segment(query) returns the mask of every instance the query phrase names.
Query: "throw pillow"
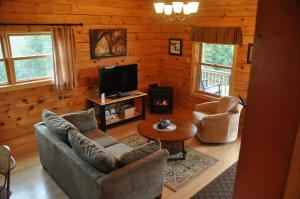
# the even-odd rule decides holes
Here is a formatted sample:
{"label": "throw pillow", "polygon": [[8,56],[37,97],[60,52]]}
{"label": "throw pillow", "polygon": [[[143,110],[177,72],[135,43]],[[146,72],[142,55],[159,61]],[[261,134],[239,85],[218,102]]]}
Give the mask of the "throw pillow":
{"label": "throw pillow", "polygon": [[222,97],[219,102],[218,107],[217,113],[236,112],[237,110],[237,108],[239,100],[235,97],[229,96],[225,96],[227,97]]}
{"label": "throw pillow", "polygon": [[70,130],[69,133],[69,140],[73,150],[79,157],[86,161],[93,166],[98,169],[105,173],[108,173],[113,170],[117,168],[117,163],[118,165],[116,158],[107,152],[104,147],[89,139],[79,132],[75,130]]}
{"label": "throw pillow", "polygon": [[119,161],[120,163],[120,165],[124,166],[129,164],[133,162],[143,158],[161,149],[161,144],[159,140],[154,140],[140,146],[129,152],[125,153],[121,156]]}
{"label": "throw pillow", "polygon": [[95,116],[95,112],[93,108],[91,108],[90,110],[72,113],[66,114],[62,116],[65,119],[73,124],[78,128],[80,132],[84,132],[97,129],[98,128],[97,121]]}
{"label": "throw pillow", "polygon": [[69,144],[68,135],[68,130],[72,129],[77,130],[77,128],[72,124],[60,116],[59,116],[52,112],[46,109],[44,109],[42,115],[43,120],[46,126],[49,128],[50,132],[51,132],[57,135],[59,139],[68,144]]}

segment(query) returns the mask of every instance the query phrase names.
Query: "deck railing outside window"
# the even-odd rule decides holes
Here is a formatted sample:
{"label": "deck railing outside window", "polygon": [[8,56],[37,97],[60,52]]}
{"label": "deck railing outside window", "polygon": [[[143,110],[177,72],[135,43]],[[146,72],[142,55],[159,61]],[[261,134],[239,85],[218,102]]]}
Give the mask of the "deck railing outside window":
{"label": "deck railing outside window", "polygon": [[210,69],[206,69],[202,67],[201,72],[200,84],[199,87],[200,87],[202,91],[206,92],[211,93],[222,96],[226,96],[229,95],[230,83],[230,79],[231,73],[229,72],[214,70]]}

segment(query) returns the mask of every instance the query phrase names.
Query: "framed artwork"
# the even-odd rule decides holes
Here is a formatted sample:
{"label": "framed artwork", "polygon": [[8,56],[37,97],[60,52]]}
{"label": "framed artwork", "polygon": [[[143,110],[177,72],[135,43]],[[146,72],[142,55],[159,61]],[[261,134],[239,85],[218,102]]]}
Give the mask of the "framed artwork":
{"label": "framed artwork", "polygon": [[172,55],[182,56],[182,39],[169,39],[169,54]]}
{"label": "framed artwork", "polygon": [[248,44],[248,46],[247,59],[247,63],[250,64],[252,63],[253,51],[253,43],[252,43]]}
{"label": "framed artwork", "polygon": [[90,31],[90,38],[91,58],[93,59],[110,58],[108,57],[126,56],[127,54],[127,30],[125,29],[93,29],[91,30]]}

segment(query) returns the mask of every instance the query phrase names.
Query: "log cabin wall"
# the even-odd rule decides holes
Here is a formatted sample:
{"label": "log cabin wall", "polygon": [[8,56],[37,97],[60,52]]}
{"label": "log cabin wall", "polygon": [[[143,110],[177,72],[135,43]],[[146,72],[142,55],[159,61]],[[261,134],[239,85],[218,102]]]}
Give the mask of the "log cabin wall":
{"label": "log cabin wall", "polygon": [[[251,65],[246,63],[248,47],[248,43],[253,43],[256,18],[257,0],[200,0],[199,17],[193,17],[182,22],[173,23],[163,26],[161,35],[162,51],[160,74],[160,85],[173,86],[175,98],[174,97],[175,103],[191,108],[193,108],[195,104],[205,101],[205,99],[191,97],[190,93],[191,81],[192,46],[190,39],[191,25],[200,26],[241,26],[243,34],[243,44],[238,50],[236,73],[234,84],[235,85],[234,94],[235,96],[242,95],[246,100]],[[168,50],[169,38],[178,38],[183,39],[183,57],[169,55]]]}
{"label": "log cabin wall", "polygon": [[[26,153],[36,148],[35,139],[33,128],[34,123],[41,121],[41,113],[43,108],[47,108],[58,113],[64,113],[86,109],[87,103],[87,96],[97,92],[97,71],[99,67],[114,65],[121,65],[135,63],[139,63],[139,86],[141,90],[146,90],[149,84],[154,83],[158,83],[158,72],[160,61],[160,39],[161,27],[153,17],[153,1],[125,0],[19,0],[10,1],[2,0],[0,3],[0,23],[83,23],[84,27],[75,27],[76,53],[76,66],[78,69],[79,83],[79,87],[73,91],[59,92],[53,91],[52,86],[46,86],[3,93],[0,93],[0,144],[6,144],[10,146],[15,154]],[[109,58],[98,61],[90,60],[89,29],[99,29],[102,28],[126,28],[128,32],[128,57]],[[5,31],[42,30],[50,29],[48,27],[7,27],[1,29]]]}

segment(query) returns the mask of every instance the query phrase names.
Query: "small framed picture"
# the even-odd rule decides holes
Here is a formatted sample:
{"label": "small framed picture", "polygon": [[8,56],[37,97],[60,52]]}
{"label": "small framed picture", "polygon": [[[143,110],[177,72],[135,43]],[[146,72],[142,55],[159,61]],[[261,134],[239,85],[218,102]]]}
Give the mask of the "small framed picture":
{"label": "small framed picture", "polygon": [[182,56],[182,39],[169,39],[169,54],[171,55]]}
{"label": "small framed picture", "polygon": [[249,43],[248,46],[247,59],[247,63],[250,64],[252,63],[253,51],[253,43]]}

